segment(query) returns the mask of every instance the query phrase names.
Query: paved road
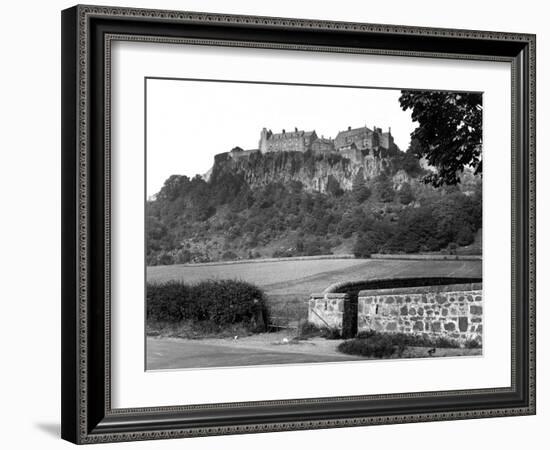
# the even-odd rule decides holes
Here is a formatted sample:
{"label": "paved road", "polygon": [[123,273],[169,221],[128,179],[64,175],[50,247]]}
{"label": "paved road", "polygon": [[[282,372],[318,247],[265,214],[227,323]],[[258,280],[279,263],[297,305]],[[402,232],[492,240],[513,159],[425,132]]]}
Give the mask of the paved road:
{"label": "paved road", "polygon": [[147,370],[192,368],[241,366],[275,364],[326,362],[343,361],[357,358],[349,355],[339,355],[331,354],[325,355],[308,352],[295,352],[288,346],[284,346],[282,350],[251,347],[247,347],[240,345],[231,346],[226,343],[221,344],[201,342],[200,340],[172,340],[152,338],[147,338]]}

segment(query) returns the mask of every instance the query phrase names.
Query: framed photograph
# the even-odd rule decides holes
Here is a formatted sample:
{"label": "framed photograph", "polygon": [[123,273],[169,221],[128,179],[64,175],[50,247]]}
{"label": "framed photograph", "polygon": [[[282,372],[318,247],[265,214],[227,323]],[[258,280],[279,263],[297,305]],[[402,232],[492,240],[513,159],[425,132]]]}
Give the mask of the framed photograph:
{"label": "framed photograph", "polygon": [[76,444],[535,414],[535,35],[91,6],[77,6],[62,11],[62,437]]}

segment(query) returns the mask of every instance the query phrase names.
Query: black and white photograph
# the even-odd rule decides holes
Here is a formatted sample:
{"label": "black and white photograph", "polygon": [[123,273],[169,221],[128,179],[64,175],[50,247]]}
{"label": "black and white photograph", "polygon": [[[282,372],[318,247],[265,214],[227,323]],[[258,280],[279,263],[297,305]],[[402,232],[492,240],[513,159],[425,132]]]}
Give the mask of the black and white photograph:
{"label": "black and white photograph", "polygon": [[327,363],[408,358],[483,357],[482,234],[483,93],[362,86],[278,83],[261,81],[147,77],[144,82],[145,140],[145,235],[146,371],[246,366]]}
{"label": "black and white photograph", "polygon": [[62,450],[92,444],[92,448],[147,450],[335,450],[345,445],[380,450],[542,449],[550,421],[550,390],[536,381],[549,365],[550,328],[543,321],[550,311],[545,273],[550,273],[550,205],[543,192],[550,192],[550,133],[545,125],[550,117],[550,32],[546,3],[532,0],[499,3],[462,0],[455,5],[434,0],[372,2],[292,0],[112,0],[91,4],[34,0],[4,4],[2,28],[2,167],[3,217],[2,427],[0,449]]}

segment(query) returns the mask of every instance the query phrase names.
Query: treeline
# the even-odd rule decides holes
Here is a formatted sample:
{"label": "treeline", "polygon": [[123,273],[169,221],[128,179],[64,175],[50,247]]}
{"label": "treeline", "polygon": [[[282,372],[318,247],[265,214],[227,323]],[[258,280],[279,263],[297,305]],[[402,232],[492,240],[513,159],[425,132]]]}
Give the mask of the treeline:
{"label": "treeline", "polygon": [[384,174],[367,182],[358,173],[351,191],[343,191],[335,179],[330,180],[326,194],[305,191],[300,182],[294,181],[287,183],[274,182],[255,190],[250,189],[241,175],[230,171],[223,171],[216,174],[215,182],[207,182],[199,177],[171,176],[155,199],[147,203],[147,264],[151,265],[269,257],[329,254],[343,244],[349,244],[356,255],[364,257],[376,252],[409,253],[439,251],[446,248],[472,244],[476,232],[481,226],[481,181],[476,182],[472,190],[466,194],[457,187],[435,189],[418,183],[414,185],[405,182],[396,190],[390,177]]}

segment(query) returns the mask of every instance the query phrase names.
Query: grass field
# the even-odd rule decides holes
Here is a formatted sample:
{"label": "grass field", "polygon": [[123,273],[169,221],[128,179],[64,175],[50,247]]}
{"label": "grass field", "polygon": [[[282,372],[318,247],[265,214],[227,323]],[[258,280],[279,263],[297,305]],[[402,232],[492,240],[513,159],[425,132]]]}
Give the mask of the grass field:
{"label": "grass field", "polygon": [[439,260],[435,261],[425,260],[332,259],[331,259],[322,259],[318,260],[288,260],[264,262],[253,261],[236,264],[155,266],[147,268],[147,282],[160,282],[172,280],[182,280],[190,284],[209,279],[237,279],[256,284],[266,292],[272,312],[277,315],[283,314],[294,320],[304,316],[307,311],[307,301],[311,293],[321,292],[330,285],[337,282],[399,277],[431,276],[481,277],[482,269],[482,261]]}
{"label": "grass field", "polygon": [[328,259],[324,260],[287,260],[268,262],[251,261],[250,263],[209,265],[183,265],[155,266],[147,268],[147,282],[160,282],[172,280],[182,280],[190,284],[209,279],[237,279],[253,283],[261,287],[269,294],[309,294],[313,292],[320,292],[333,283],[341,281],[355,281],[382,278],[428,276],[481,276],[481,261],[440,260],[436,261],[424,260],[388,260],[354,259]]}

